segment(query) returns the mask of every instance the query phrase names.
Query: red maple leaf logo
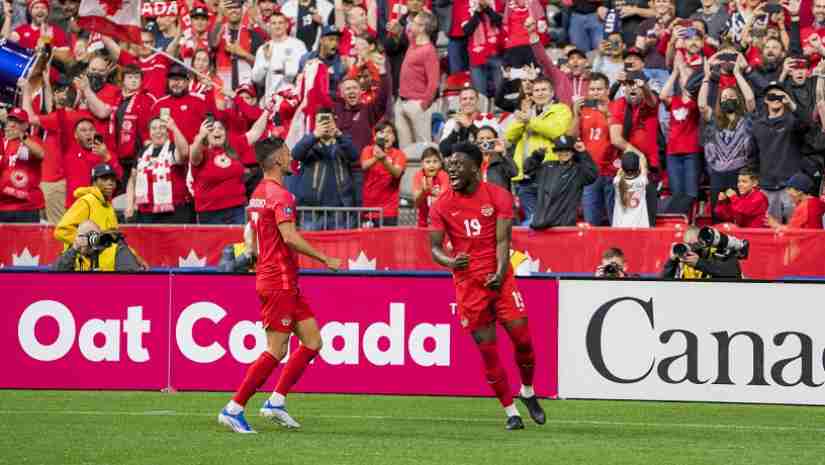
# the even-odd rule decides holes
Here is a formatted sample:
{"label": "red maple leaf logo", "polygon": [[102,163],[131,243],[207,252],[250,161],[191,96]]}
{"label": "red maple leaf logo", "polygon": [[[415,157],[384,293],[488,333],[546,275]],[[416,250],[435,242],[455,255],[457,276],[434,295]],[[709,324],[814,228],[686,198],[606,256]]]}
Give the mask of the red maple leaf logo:
{"label": "red maple leaf logo", "polygon": [[107,15],[110,16],[114,16],[121,8],[124,0],[100,0],[101,4],[103,5]]}

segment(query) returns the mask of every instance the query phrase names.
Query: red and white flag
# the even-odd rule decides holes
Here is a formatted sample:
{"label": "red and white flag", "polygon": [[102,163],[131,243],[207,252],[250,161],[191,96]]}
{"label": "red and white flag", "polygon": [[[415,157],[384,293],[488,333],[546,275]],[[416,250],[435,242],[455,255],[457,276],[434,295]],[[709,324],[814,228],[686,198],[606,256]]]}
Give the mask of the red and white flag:
{"label": "red and white flag", "polygon": [[291,148],[306,134],[313,131],[315,126],[315,116],[318,110],[323,107],[332,107],[332,99],[329,93],[329,67],[319,60],[315,59],[307,62],[302,73],[298,79],[298,92],[301,102],[292,118],[286,141],[287,145]]}
{"label": "red and white flag", "polygon": [[80,28],[109,36],[116,40],[140,44],[141,18],[141,0],[82,0],[80,4],[77,23]]}

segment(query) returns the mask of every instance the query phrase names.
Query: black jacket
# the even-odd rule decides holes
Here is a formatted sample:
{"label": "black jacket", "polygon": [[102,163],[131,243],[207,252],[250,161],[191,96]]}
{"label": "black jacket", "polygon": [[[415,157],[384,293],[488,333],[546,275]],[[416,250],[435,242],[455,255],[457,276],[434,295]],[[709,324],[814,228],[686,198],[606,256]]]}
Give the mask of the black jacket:
{"label": "black jacket", "polygon": [[495,153],[490,159],[486,174],[486,182],[497,185],[508,191],[511,191],[511,179],[517,175],[517,168],[511,155]]}
{"label": "black jacket", "polygon": [[[702,279],[712,279],[716,278],[729,279],[740,279],[742,275],[738,258],[733,254],[729,254],[725,256],[713,255],[707,252],[699,253],[701,257],[694,268],[706,275]],[[661,277],[667,279],[681,279],[679,261],[674,259],[669,259],[665,264]]]}
{"label": "black jacket", "polygon": [[769,119],[765,113],[753,122],[752,134],[754,143],[751,161],[754,166],[759,169],[760,181],[760,187],[767,190],[776,190],[784,188],[784,183],[793,175],[799,171],[802,157],[801,150],[804,143],[804,137],[811,121],[799,105],[796,112],[786,112],[779,118]]}
{"label": "black jacket", "polygon": [[578,206],[581,200],[584,187],[594,182],[598,176],[598,169],[588,152],[575,152],[571,161],[563,164],[557,161],[543,162],[543,154],[539,152],[530,157],[525,161],[524,172],[536,180],[538,191],[538,200],[530,227],[534,229],[544,229],[557,226],[572,226],[576,224]]}

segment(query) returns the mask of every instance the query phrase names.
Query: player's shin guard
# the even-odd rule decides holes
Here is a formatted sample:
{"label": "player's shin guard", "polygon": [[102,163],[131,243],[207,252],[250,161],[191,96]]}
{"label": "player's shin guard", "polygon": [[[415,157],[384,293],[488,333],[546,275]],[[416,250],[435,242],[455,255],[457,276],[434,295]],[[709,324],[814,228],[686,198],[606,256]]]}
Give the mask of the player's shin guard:
{"label": "player's shin guard", "polygon": [[513,398],[508,381],[506,372],[501,365],[496,344],[492,343],[481,343],[477,345],[482,357],[484,365],[486,379],[503,407],[507,407],[513,404]]}
{"label": "player's shin guard", "polygon": [[290,355],[288,363],[282,372],[275,391],[285,397],[294,385],[299,380],[305,369],[309,364],[317,355],[318,351],[310,349],[305,346],[301,345],[296,352]]}
{"label": "player's shin guard", "polygon": [[242,406],[246,404],[248,400],[265,382],[277,366],[279,362],[271,353],[264,351],[253,364],[249,366],[243,381],[234,395],[233,400]]}
{"label": "player's shin guard", "polygon": [[532,386],[534,375],[535,357],[528,325],[527,324],[510,327],[508,331],[514,347],[516,364],[519,370],[522,384],[528,386]]}

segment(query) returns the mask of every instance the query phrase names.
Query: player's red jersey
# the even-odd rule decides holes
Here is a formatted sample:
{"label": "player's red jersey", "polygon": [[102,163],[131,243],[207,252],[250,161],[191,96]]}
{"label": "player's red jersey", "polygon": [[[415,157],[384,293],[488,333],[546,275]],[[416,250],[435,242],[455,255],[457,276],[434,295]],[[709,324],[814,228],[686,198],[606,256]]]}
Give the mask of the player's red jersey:
{"label": "player's red jersey", "polygon": [[497,185],[481,182],[477,190],[472,195],[464,195],[450,189],[443,193],[430,209],[430,222],[434,229],[444,231],[451,243],[455,253],[466,253],[469,257],[469,266],[463,270],[454,270],[455,281],[460,281],[476,276],[495,273],[497,267],[496,252],[496,223],[498,218],[513,219],[513,199],[510,193]]}
{"label": "player's red jersey", "polygon": [[282,184],[270,179],[264,179],[259,184],[251,197],[249,204],[249,217],[257,239],[258,250],[256,290],[260,291],[297,289],[298,283],[298,262],[296,253],[288,247],[280,233],[278,225],[284,222],[294,222],[296,213],[294,196]]}

